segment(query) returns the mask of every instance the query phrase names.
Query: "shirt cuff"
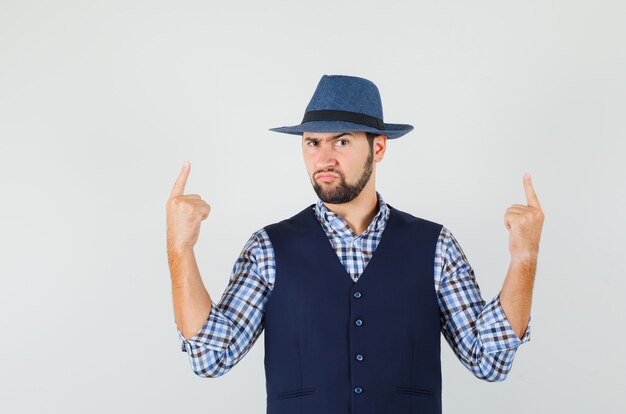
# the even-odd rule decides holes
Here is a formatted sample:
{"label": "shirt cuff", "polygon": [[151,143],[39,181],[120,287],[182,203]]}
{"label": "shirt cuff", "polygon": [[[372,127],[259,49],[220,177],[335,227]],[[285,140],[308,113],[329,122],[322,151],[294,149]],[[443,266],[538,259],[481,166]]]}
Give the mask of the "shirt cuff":
{"label": "shirt cuff", "polygon": [[532,315],[530,314],[526,330],[522,338],[518,338],[508,320],[500,302],[500,292],[484,308],[482,317],[477,326],[478,330],[485,353],[493,353],[508,349],[516,349],[522,344],[530,340]]}
{"label": "shirt cuff", "polygon": [[232,327],[229,319],[224,316],[219,309],[216,303],[211,300],[211,311],[206,321],[197,333],[192,337],[186,340],[176,325],[181,351],[191,353],[197,348],[202,348],[222,352],[226,350],[232,336]]}

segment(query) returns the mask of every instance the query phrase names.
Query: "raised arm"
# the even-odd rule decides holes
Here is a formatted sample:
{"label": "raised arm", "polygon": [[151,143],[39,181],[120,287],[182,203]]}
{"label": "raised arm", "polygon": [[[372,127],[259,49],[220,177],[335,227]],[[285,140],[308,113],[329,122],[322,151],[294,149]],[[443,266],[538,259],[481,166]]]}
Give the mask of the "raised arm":
{"label": "raised arm", "polygon": [[514,204],[505,211],[504,222],[505,226],[509,232],[509,250],[511,259],[500,297],[503,308],[518,336],[522,336],[530,316],[533,288],[537,264],[537,260],[541,233],[544,220],[544,214],[531,181],[530,174],[526,173],[523,178],[527,204]]}
{"label": "raised arm", "polygon": [[248,240],[234,266],[227,288],[218,305],[212,300],[205,288],[194,255],[193,248],[198,238],[200,221],[207,218],[210,208],[198,195],[182,195],[189,169],[187,162],[175,184],[167,204],[168,236],[168,255],[171,275],[175,320],[182,351],[187,352],[194,374],[203,377],[218,377],[230,370],[249,350],[263,330],[262,319],[264,306],[270,291],[266,271],[273,257],[273,250],[263,231],[257,231]]}
{"label": "raised arm", "polygon": [[441,273],[439,296],[443,334],[461,362],[479,378],[489,381],[504,381],[511,368],[516,350],[521,344],[530,340],[532,292],[536,268],[540,237],[544,216],[536,193],[532,185],[530,174],[526,173],[523,178],[527,204],[514,204],[505,212],[504,223],[509,232],[509,249],[511,260],[501,291],[487,305],[483,300],[473,271],[459,244],[448,229],[443,228],[437,249],[439,261],[435,266],[435,271]]}
{"label": "raised arm", "polygon": [[184,188],[189,174],[190,164],[185,162],[166,203],[167,235],[167,252],[171,276],[175,321],[181,332],[186,336],[190,336],[197,331],[207,318],[211,310],[211,299],[203,284],[196,262],[193,249],[199,237],[201,221],[207,218],[210,212],[210,206],[196,194],[184,195]]}

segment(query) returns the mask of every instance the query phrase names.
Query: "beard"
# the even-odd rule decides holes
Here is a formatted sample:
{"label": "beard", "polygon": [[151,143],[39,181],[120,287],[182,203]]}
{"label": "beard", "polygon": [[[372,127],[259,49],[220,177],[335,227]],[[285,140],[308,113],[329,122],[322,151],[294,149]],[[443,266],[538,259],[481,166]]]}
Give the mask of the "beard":
{"label": "beard", "polygon": [[340,204],[349,202],[358,196],[366,185],[369,180],[373,170],[373,148],[370,148],[370,151],[364,165],[360,176],[355,184],[348,184],[345,180],[345,178],[341,172],[331,170],[327,170],[318,172],[331,172],[337,174],[338,176],[339,183],[333,187],[319,184],[314,178],[311,180],[314,190],[319,198],[324,202],[332,204]]}

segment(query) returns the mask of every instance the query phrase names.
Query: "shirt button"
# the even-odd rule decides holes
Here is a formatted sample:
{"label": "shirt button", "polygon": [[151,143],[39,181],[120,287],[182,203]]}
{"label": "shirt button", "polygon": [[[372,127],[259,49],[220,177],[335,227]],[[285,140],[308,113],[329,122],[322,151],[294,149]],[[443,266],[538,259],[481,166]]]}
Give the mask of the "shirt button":
{"label": "shirt button", "polygon": [[357,319],[355,322],[355,323],[357,326],[361,326],[363,322],[361,319]]}
{"label": "shirt button", "polygon": [[358,361],[362,361],[363,360],[363,356],[362,354],[358,354],[357,353],[356,358]]}
{"label": "shirt button", "polygon": [[353,295],[354,297],[358,299],[359,297],[360,299],[362,295],[361,292],[355,292]]}
{"label": "shirt button", "polygon": [[363,391],[363,389],[362,388],[357,386],[357,387],[354,388],[354,392],[357,394],[361,394]]}

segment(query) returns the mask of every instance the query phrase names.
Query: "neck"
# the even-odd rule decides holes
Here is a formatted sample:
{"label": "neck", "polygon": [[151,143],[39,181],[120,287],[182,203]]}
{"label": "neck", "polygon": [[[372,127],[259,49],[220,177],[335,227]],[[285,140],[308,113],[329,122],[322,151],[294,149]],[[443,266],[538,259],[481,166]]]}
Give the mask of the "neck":
{"label": "neck", "polygon": [[331,211],[343,217],[346,221],[353,232],[357,235],[363,233],[379,210],[379,207],[375,189],[373,185],[367,185],[356,198],[347,203],[337,204],[333,204],[324,202],[324,205]]}

